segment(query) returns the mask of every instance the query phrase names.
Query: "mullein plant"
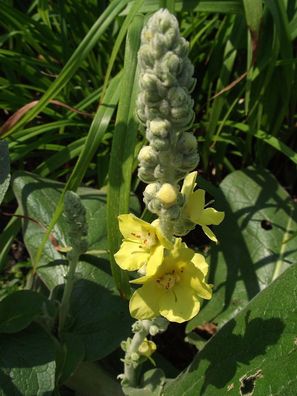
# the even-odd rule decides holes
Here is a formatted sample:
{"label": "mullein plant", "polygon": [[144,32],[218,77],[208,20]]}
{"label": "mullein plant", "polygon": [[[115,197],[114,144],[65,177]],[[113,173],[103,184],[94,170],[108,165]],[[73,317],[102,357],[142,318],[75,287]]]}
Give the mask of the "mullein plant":
{"label": "mullein plant", "polygon": [[145,339],[148,334],[153,335],[166,329],[168,322],[186,322],[199,313],[201,299],[211,299],[212,289],[206,280],[208,265],[203,255],[196,253],[185,244],[180,237],[185,235],[197,225],[201,226],[205,234],[213,241],[218,242],[209,226],[220,224],[225,214],[205,205],[205,192],[201,189],[195,190],[196,184],[197,172],[191,172],[198,164],[197,140],[189,130],[194,118],[193,103],[190,94],[196,84],[193,75],[194,68],[188,57],[189,46],[187,41],[180,35],[178,23],[175,17],[166,9],[161,9],[149,19],[141,34],[141,44],[138,55],[139,71],[139,93],[137,101],[137,114],[141,123],[145,125],[148,144],[141,149],[138,156],[139,164],[138,177],[147,184],[144,193],[144,202],[148,210],[156,215],[157,219],[150,224],[131,214],[119,215],[119,229],[124,238],[119,250],[115,255],[115,261],[123,270],[138,271],[139,277],[130,282],[139,286],[131,297],[129,305],[131,316],[138,320],[133,327],[134,337],[124,342],[122,346],[126,353],[124,361],[126,371],[120,376],[123,385],[136,386],[135,370],[144,357],[149,357],[156,348]]}

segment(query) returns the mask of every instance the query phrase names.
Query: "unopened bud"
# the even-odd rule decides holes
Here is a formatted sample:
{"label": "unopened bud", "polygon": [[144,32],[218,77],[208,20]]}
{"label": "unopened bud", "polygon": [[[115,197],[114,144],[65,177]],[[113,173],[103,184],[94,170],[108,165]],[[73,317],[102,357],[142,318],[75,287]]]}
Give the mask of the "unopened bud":
{"label": "unopened bud", "polygon": [[156,163],[158,159],[158,156],[155,150],[150,146],[144,146],[140,151],[138,155],[138,159],[139,161],[149,163],[149,164]]}
{"label": "unopened bud", "polygon": [[171,206],[176,203],[177,197],[177,193],[176,188],[172,185],[168,183],[164,183],[161,187],[157,194],[157,198],[161,201],[163,205],[167,206]]}
{"label": "unopened bud", "polygon": [[150,122],[149,127],[149,128],[151,132],[154,136],[162,137],[166,137],[168,134],[168,122],[167,122],[164,120],[154,120]]}
{"label": "unopened bud", "polygon": [[145,339],[139,347],[138,350],[139,354],[143,356],[150,357],[156,350],[157,349],[156,344],[152,341],[150,341],[145,338]]}
{"label": "unopened bud", "polygon": [[135,352],[132,352],[130,356],[132,362],[138,362],[138,361],[140,357],[139,353]]}

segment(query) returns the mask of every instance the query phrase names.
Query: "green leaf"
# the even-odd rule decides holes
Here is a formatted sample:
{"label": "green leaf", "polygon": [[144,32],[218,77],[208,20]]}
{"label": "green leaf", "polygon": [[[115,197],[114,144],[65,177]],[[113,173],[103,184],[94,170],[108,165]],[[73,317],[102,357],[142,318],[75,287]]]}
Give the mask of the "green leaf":
{"label": "green leaf", "polygon": [[96,151],[102,140],[110,121],[119,96],[118,83],[119,74],[111,82],[104,98],[104,102],[99,106],[89,130],[85,143],[73,170],[64,188],[63,193],[56,205],[56,208],[52,215],[51,221],[49,223],[49,230],[44,237],[36,253],[36,262],[38,263],[43,252],[47,237],[53,229],[63,210],[63,201],[64,203],[63,195],[68,190],[76,190],[80,184]]}
{"label": "green leaf", "polygon": [[[175,3],[175,12],[184,11],[198,12],[225,13],[235,13],[239,14],[243,12],[243,8],[240,0],[227,1],[221,0],[212,1],[204,0],[196,1],[198,0],[184,0],[180,1],[176,0]],[[148,3],[147,0],[141,8],[139,12],[146,13],[152,13],[160,9],[160,0],[150,0]],[[120,15],[125,15],[129,13],[134,4],[135,1],[130,1],[127,6]]]}
{"label": "green leaf", "polygon": [[9,295],[5,299],[0,302],[0,333],[15,333],[25,328],[36,318],[49,313],[50,308],[48,300],[40,294],[29,290],[22,290]]}
{"label": "green leaf", "polygon": [[[257,131],[253,131],[253,136],[260,140],[261,140],[269,145],[283,154],[290,160],[294,163],[297,164],[297,153],[278,138],[267,133],[267,132],[260,130],[255,130]],[[251,128],[247,125],[242,123],[238,123],[230,121],[227,121],[225,124],[230,127],[238,129],[243,132],[250,134],[251,132]]]}
{"label": "green leaf", "polygon": [[297,361],[297,345],[296,340],[297,324],[296,320],[297,272],[297,265],[293,265],[268,287],[256,296],[241,313],[227,323],[206,345],[202,351],[198,353],[194,361],[187,370],[183,373],[166,388],[164,396],[180,396],[205,395],[209,396],[232,395],[251,395],[255,396],[274,395],[292,396],[296,394],[297,373],[296,369]]}
{"label": "green leaf", "polygon": [[74,374],[79,365],[84,359],[85,355],[84,345],[80,337],[74,334],[70,333],[65,333],[63,337],[62,347],[58,356],[57,363],[57,371],[59,378],[59,383],[63,384],[68,378]]}
{"label": "green leaf", "polygon": [[121,82],[121,92],[113,137],[110,160],[109,173],[108,200],[108,237],[111,255],[111,266],[114,279],[118,288],[124,295],[129,296],[130,290],[127,274],[121,270],[114,261],[113,256],[118,249],[120,244],[120,237],[117,216],[122,213],[127,213],[129,209],[129,202],[133,164],[135,157],[136,133],[137,135],[138,124],[135,119],[135,106],[136,96],[138,89],[137,54],[140,42],[140,35],[143,24],[143,17],[137,16],[130,25],[127,36],[125,52],[124,69]]}
{"label": "green leaf", "polygon": [[101,359],[106,356],[119,347],[120,343],[123,339],[127,338],[131,331],[132,320],[129,314],[127,301],[120,298],[115,288],[112,277],[104,273],[100,273],[92,271],[96,278],[96,282],[85,279],[80,279],[75,284],[71,299],[69,326],[67,330],[73,334],[79,336],[84,345],[85,353],[85,360],[96,360]]}
{"label": "green leaf", "polygon": [[162,392],[165,382],[165,377],[164,372],[160,369],[152,369],[145,372],[141,381],[139,388],[134,388],[127,386],[123,386],[123,392],[128,396],[161,396]]}
{"label": "green leaf", "polygon": [[[131,319],[128,311],[127,302],[122,300],[119,296],[112,278],[109,273],[109,266],[106,259],[108,247],[106,235],[106,195],[100,191],[89,188],[79,188],[78,193],[86,209],[89,228],[88,236],[89,248],[88,252],[82,256],[77,268],[78,279],[75,285],[71,299],[70,316],[65,330],[80,337],[85,349],[85,359],[90,360],[99,359],[111,353],[130,332]],[[50,222],[63,188],[63,184],[41,178],[41,177],[23,172],[15,176],[13,183],[14,191],[25,218],[24,227],[24,240],[32,260],[42,240],[48,223]],[[67,235],[67,223],[62,215],[55,226],[50,240],[46,243],[44,253],[36,269],[37,273],[50,290],[64,283],[67,262],[65,256],[58,251],[59,245],[64,246],[68,244]],[[131,210],[139,211],[137,199],[131,198]]]}
{"label": "green leaf", "polygon": [[250,31],[251,32],[252,40],[255,40],[255,45],[257,45],[258,36],[259,34],[262,16],[263,9],[262,0],[243,0],[243,2],[245,13],[246,21]]}
{"label": "green leaf", "polygon": [[[37,105],[33,107],[30,111],[26,113],[22,119],[7,132],[2,136],[7,136],[18,130],[45,108],[48,102],[51,98],[56,97],[63,88],[69,81],[83,62],[105,31],[117,15],[118,15],[128,2],[128,0],[116,0],[111,3],[99,17],[90,29],[87,34],[80,43],[67,62],[59,75],[40,99]],[[5,15],[4,10],[5,12],[7,5],[2,11]]]}
{"label": "green leaf", "polygon": [[7,142],[3,141],[0,141],[0,204],[1,204],[4,198],[6,192],[9,186],[10,180],[10,164],[9,157],[8,146]]}
{"label": "green leaf", "polygon": [[236,171],[227,176],[220,185],[222,191],[214,195],[216,199],[216,207],[225,211],[225,218],[222,224],[214,228],[220,245],[211,247],[210,256],[210,276],[209,281],[215,285],[213,297],[196,318],[189,322],[187,329],[191,330],[205,322],[212,321],[220,326],[228,320],[239,311],[258,293],[267,286],[291,265],[297,261],[297,250],[296,239],[290,238],[297,229],[297,211],[295,205],[286,191],[280,186],[275,178],[267,171],[250,168],[243,171]]}
{"label": "green leaf", "polygon": [[133,5],[133,6],[122,24],[121,28],[114,44],[108,65],[108,67],[105,74],[104,82],[102,90],[102,94],[101,97],[104,97],[107,85],[108,84],[112,69],[119,51],[122,43],[126,35],[128,29],[136,14],[138,13],[139,9],[144,1],[145,0],[136,0]]}
{"label": "green leaf", "polygon": [[14,395],[19,396],[23,395],[30,396],[50,396],[54,390],[55,384],[55,345],[53,340],[42,328],[35,324],[33,324],[21,332],[14,334],[0,334],[0,348],[1,352],[0,357],[0,396]]}

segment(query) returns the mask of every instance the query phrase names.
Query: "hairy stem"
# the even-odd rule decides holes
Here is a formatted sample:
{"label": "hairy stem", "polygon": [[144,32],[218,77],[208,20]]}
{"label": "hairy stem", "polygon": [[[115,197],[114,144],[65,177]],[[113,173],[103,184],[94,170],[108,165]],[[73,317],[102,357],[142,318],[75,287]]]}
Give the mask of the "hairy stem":
{"label": "hairy stem", "polygon": [[75,281],[75,274],[78,261],[79,257],[79,254],[73,250],[69,256],[68,254],[69,264],[69,269],[66,277],[66,281],[65,285],[59,313],[59,334],[61,334],[64,328],[70,306],[70,301],[73,288]]}

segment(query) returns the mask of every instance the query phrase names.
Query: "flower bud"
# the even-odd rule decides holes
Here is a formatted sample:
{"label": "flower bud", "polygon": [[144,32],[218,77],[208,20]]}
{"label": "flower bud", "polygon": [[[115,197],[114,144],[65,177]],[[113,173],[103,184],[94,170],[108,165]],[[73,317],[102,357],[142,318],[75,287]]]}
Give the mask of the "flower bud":
{"label": "flower bud", "polygon": [[197,141],[195,136],[192,135],[194,134],[187,132],[183,132],[180,136],[177,144],[180,151],[181,151],[186,154],[187,154],[190,152],[195,151],[196,153],[197,147]]}
{"label": "flower bud", "polygon": [[164,183],[161,187],[156,196],[161,202],[164,206],[169,207],[176,203],[177,197],[177,193],[176,188],[172,185],[168,183]]}
{"label": "flower bud", "polygon": [[143,182],[150,183],[155,181],[154,172],[155,167],[140,166],[138,169],[138,175],[139,179],[143,181]]}
{"label": "flower bud", "polygon": [[157,349],[156,344],[152,341],[150,341],[145,338],[141,345],[139,346],[138,350],[139,354],[146,357],[150,357],[156,350]]}
{"label": "flower bud", "polygon": [[136,363],[138,362],[140,357],[139,353],[135,352],[132,352],[130,356],[130,358],[132,362],[132,363]]}
{"label": "flower bud", "polygon": [[151,166],[153,166],[157,163],[158,159],[158,155],[156,151],[150,146],[143,146],[138,155],[138,160]]}
{"label": "flower bud", "polygon": [[149,128],[153,136],[161,137],[164,138],[168,136],[168,131],[170,127],[170,125],[168,121],[160,119],[158,120],[152,120],[149,124]]}

